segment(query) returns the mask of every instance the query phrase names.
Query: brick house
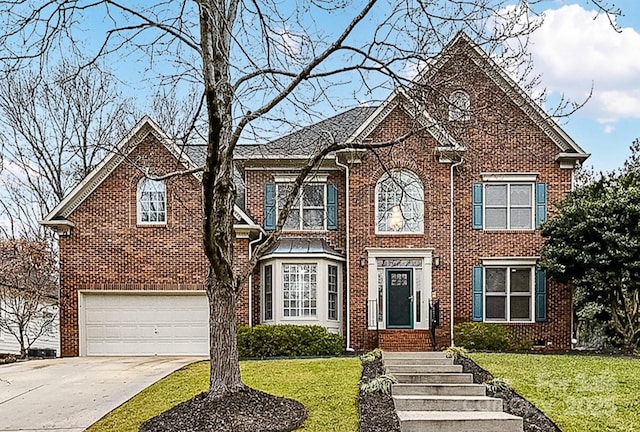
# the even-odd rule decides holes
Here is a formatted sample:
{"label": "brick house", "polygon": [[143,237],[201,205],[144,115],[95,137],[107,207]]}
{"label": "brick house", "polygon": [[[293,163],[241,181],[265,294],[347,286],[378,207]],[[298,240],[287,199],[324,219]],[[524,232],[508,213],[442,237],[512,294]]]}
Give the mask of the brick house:
{"label": "brick house", "polygon": [[[436,332],[438,346],[450,345],[452,324],[467,321],[495,322],[507,326],[514,335],[532,339],[558,350],[571,346],[571,290],[548,279],[536,266],[542,241],[538,227],[571,188],[573,171],[587,156],[491,59],[464,34],[457,35],[417,80],[416,88],[438,89],[416,93],[412,89],[393,92],[379,107],[357,107],[264,145],[240,145],[235,155],[240,193],[234,210],[237,262],[241,265],[276,224],[280,199],[315,147],[331,141],[354,144],[351,148],[329,154],[306,182],[277,244],[261,258],[238,306],[239,321],[244,324],[271,323],[318,324],[344,336],[347,349],[361,351],[378,345],[387,350],[423,350],[431,348],[429,333],[429,304],[438,299],[441,310],[441,325]],[[203,147],[175,147],[151,119],[146,118],[42,222],[59,232],[61,267],[61,355],[200,354],[208,353],[208,309],[203,287],[207,267],[201,248],[200,188],[196,176],[175,177],[159,183],[147,179],[142,171],[160,174],[201,164]],[[405,135],[403,142],[373,152],[353,149],[357,144],[386,142]]]}

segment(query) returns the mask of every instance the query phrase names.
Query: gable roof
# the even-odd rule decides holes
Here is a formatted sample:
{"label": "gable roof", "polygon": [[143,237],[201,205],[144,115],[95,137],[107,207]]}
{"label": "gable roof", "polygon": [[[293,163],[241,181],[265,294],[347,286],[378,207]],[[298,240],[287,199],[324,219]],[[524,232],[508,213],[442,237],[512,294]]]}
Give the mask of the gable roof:
{"label": "gable roof", "polygon": [[360,106],[335,115],[329,118],[302,128],[285,136],[265,144],[243,145],[236,146],[233,158],[239,160],[262,159],[294,159],[307,158],[316,151],[333,142],[345,142],[352,132],[360,126],[378,107]]}
{"label": "gable roof", "polygon": [[[152,135],[169,150],[172,155],[187,169],[192,169],[199,166],[192,158],[199,162],[204,160],[203,152],[201,146],[179,146],[164,133],[157,123],[146,115],[131,130],[102,160],[40,223],[59,232],[67,232],[74,225],[67,218],[117,167],[147,136]],[[235,204],[234,211],[235,218],[244,226],[258,227],[256,223],[240,208]]]}
{"label": "gable roof", "polygon": [[[236,147],[235,159],[297,159],[306,158],[329,140],[348,143],[361,142],[397,107],[404,109],[408,114],[418,120],[440,145],[435,151],[447,151],[464,152],[465,148],[449,135],[443,127],[431,116],[427,110],[418,106],[405,89],[399,88],[392,92],[384,102],[376,107],[358,107],[306,127],[266,144],[260,145],[241,145]],[[534,122],[556,145],[560,151],[556,157],[563,167],[563,162],[575,160],[581,161],[589,157],[579,145],[510,77],[464,32],[459,32],[430,63],[427,69],[417,78],[418,82],[426,80],[438,72],[453,55],[465,50],[471,60],[519,107],[531,118]],[[573,166],[571,161],[566,167]]]}
{"label": "gable roof", "polygon": [[427,110],[414,103],[405,88],[398,88],[392,92],[389,96],[347,139],[347,143],[362,142],[395,108],[399,107],[404,110],[407,114],[416,119],[426,131],[432,135],[441,146],[459,151],[465,151],[464,147],[448,134],[444,128],[429,114]]}
{"label": "gable roof", "polygon": [[461,31],[444,48],[418,79],[418,81],[425,81],[430,77],[436,74],[448,61],[453,56],[464,50],[471,60],[511,99],[513,103],[525,112],[534,122],[558,147],[563,154],[569,153],[574,154],[575,158],[584,160],[589,156],[533,99],[481,48],[465,33]]}

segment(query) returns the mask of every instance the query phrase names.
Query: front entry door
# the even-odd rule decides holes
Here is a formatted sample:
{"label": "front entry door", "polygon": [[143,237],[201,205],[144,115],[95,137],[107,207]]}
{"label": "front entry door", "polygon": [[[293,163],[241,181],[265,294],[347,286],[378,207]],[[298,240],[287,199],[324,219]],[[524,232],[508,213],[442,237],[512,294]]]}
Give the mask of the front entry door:
{"label": "front entry door", "polygon": [[387,328],[405,329],[409,329],[413,328],[413,318],[412,314],[413,306],[412,269],[387,269]]}

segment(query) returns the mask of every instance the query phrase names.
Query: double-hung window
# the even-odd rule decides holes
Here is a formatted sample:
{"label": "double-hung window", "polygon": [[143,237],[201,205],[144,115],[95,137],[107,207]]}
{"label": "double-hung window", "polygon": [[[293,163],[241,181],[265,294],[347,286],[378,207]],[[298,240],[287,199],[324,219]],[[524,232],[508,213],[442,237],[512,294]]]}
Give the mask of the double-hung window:
{"label": "double-hung window", "polygon": [[[326,184],[312,183],[314,184],[306,184],[301,187],[298,197],[296,198],[284,225],[284,229],[289,230],[324,230],[326,227],[325,223],[326,201]],[[278,213],[281,211],[292,188],[291,184],[277,184],[278,208]]]}
{"label": "double-hung window", "polygon": [[273,320],[273,278],[272,265],[268,265],[264,267],[264,320],[269,321]]}
{"label": "double-hung window", "polygon": [[283,313],[284,317],[316,317],[317,303],[317,264],[283,264],[283,292],[284,306]]}
{"label": "double-hung window", "polygon": [[539,257],[511,257],[507,258],[482,258],[482,266],[473,266],[473,291],[472,314],[474,321],[502,322],[543,322],[547,320],[547,288],[546,271],[535,266]]}
{"label": "double-hung window", "polygon": [[533,184],[518,184],[507,183],[503,184],[484,184],[485,208],[485,229],[532,229],[533,225],[534,206],[533,199]]}
{"label": "double-hung window", "polygon": [[472,216],[474,229],[495,230],[532,230],[539,227],[546,219],[547,205],[547,183],[537,182],[537,173],[482,173],[483,182],[472,184],[472,199],[473,207]]}
{"label": "double-hung window", "polygon": [[333,320],[338,320],[338,267],[334,265],[328,265],[328,281],[328,319]]}
{"label": "double-hung window", "polygon": [[166,188],[164,182],[144,178],[138,183],[137,196],[138,215],[137,219],[139,224],[162,224],[166,223]]}
{"label": "double-hung window", "polygon": [[530,267],[485,267],[485,320],[490,321],[532,321],[533,311],[533,297],[534,269]]}

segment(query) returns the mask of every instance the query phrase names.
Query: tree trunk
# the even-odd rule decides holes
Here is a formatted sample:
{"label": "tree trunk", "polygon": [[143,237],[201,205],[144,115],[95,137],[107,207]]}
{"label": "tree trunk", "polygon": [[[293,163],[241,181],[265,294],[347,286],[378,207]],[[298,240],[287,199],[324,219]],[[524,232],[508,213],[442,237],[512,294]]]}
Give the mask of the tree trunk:
{"label": "tree trunk", "polygon": [[228,286],[231,281],[217,281],[212,270],[210,272],[207,290],[210,308],[210,386],[209,397],[216,398],[224,396],[225,393],[241,390],[244,386],[241,380],[237,347],[237,322],[236,309],[237,295],[232,286]]}

